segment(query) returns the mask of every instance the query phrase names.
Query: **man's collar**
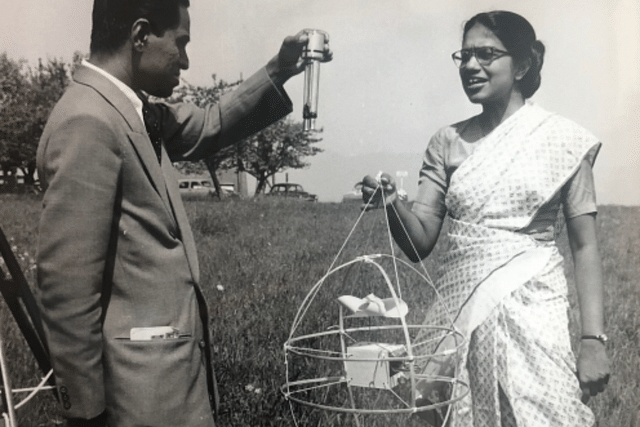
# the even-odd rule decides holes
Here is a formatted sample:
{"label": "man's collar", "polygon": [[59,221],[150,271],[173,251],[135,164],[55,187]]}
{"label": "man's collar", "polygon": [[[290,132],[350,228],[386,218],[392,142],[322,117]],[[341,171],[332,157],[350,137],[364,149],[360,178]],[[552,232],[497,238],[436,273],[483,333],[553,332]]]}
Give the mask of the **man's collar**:
{"label": "man's collar", "polygon": [[132,89],[120,80],[115,77],[103,69],[91,63],[85,59],[82,60],[82,65],[98,73],[106,78],[116,86],[132,103],[142,122],[144,123],[144,120],[142,112],[143,105],[142,101],[137,93]]}

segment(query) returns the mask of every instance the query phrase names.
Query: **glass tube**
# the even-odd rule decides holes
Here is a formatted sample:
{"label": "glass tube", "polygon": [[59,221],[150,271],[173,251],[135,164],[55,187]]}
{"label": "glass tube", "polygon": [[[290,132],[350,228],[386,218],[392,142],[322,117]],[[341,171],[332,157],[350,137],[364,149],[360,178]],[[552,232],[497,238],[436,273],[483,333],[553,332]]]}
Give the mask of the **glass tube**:
{"label": "glass tube", "polygon": [[306,63],[305,70],[303,98],[303,130],[306,132],[311,131],[315,131],[318,105],[320,66],[320,61],[323,57],[325,39],[326,33],[320,30],[307,30],[306,32],[309,37],[308,45],[303,51],[302,56]]}

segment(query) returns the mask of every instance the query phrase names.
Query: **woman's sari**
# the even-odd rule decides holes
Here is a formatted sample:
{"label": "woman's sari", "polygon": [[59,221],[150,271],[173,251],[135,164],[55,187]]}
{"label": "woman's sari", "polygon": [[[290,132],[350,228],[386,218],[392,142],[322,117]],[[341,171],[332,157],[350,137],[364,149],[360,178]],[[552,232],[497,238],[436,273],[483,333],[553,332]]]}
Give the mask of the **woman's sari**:
{"label": "woman's sari", "polygon": [[[443,256],[436,287],[440,298],[430,309],[425,323],[432,325],[453,325],[467,340],[455,363],[457,377],[470,385],[470,394],[453,406],[451,415],[454,426],[494,427],[505,425],[533,426],[587,426],[593,424],[593,414],[580,400],[580,391],[575,372],[575,361],[569,342],[566,281],[563,273],[562,258],[553,240],[539,240],[519,231],[531,224],[537,214],[575,173],[583,159],[594,161],[600,145],[595,137],[574,123],[528,102],[486,137],[452,175],[446,197],[449,220],[448,236],[449,246]],[[465,390],[461,387],[453,387],[454,396]],[[440,370],[428,365],[426,371]]]}

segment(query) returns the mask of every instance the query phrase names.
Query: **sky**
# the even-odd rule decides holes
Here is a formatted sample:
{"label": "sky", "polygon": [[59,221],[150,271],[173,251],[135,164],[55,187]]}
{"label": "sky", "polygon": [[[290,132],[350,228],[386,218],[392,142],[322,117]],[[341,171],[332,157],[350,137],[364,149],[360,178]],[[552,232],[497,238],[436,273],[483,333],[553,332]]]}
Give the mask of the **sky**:
{"label": "sky", "polygon": [[[415,194],[421,157],[431,136],[439,128],[477,114],[481,108],[468,102],[449,54],[460,48],[463,23],[477,12],[500,9],[518,12],[530,21],[547,50],[542,75],[542,85],[531,101],[573,120],[590,130],[604,143],[594,169],[598,203],[640,206],[640,3],[636,0],[247,0],[191,0],[191,42],[188,48],[191,68],[183,73],[184,80],[197,85],[210,85],[212,73],[227,82],[249,77],[275,55],[284,37],[305,28],[320,28],[328,33],[335,60],[321,66],[318,126],[323,129],[319,146],[325,152],[309,159],[310,168],[278,175],[277,180],[297,181],[319,196],[321,201],[337,201],[365,174],[376,174],[380,169],[398,175],[410,197]],[[70,62],[74,51],[89,52],[91,0],[2,0],[0,49],[14,59],[23,58],[33,65],[40,59],[60,58]],[[296,76],[284,85],[294,104],[293,119],[301,121],[303,76]]]}

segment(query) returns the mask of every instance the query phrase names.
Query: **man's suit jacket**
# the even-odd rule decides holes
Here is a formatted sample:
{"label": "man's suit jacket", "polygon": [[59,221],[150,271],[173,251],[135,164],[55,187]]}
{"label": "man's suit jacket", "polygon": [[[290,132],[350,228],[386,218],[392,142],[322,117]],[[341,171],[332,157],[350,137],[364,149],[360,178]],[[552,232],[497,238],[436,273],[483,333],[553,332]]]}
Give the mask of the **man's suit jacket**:
{"label": "man's suit jacket", "polygon": [[[207,310],[199,288],[199,270],[195,244],[173,174],[171,161],[200,159],[259,130],[289,113],[292,105],[283,90],[276,88],[262,69],[216,105],[201,109],[185,103],[177,106],[158,105],[155,111],[161,117],[164,148],[160,165],[143,124],[131,101],[113,83],[93,70],[79,66],[68,89],[53,110],[41,139],[37,156],[39,177],[45,189],[39,232],[38,265],[38,292],[48,335],[48,343],[62,407],[66,417],[93,418],[106,409],[109,426],[212,426],[211,398],[216,394],[211,368]],[[168,326],[179,329],[179,338],[139,341],[130,339],[130,328]]]}

